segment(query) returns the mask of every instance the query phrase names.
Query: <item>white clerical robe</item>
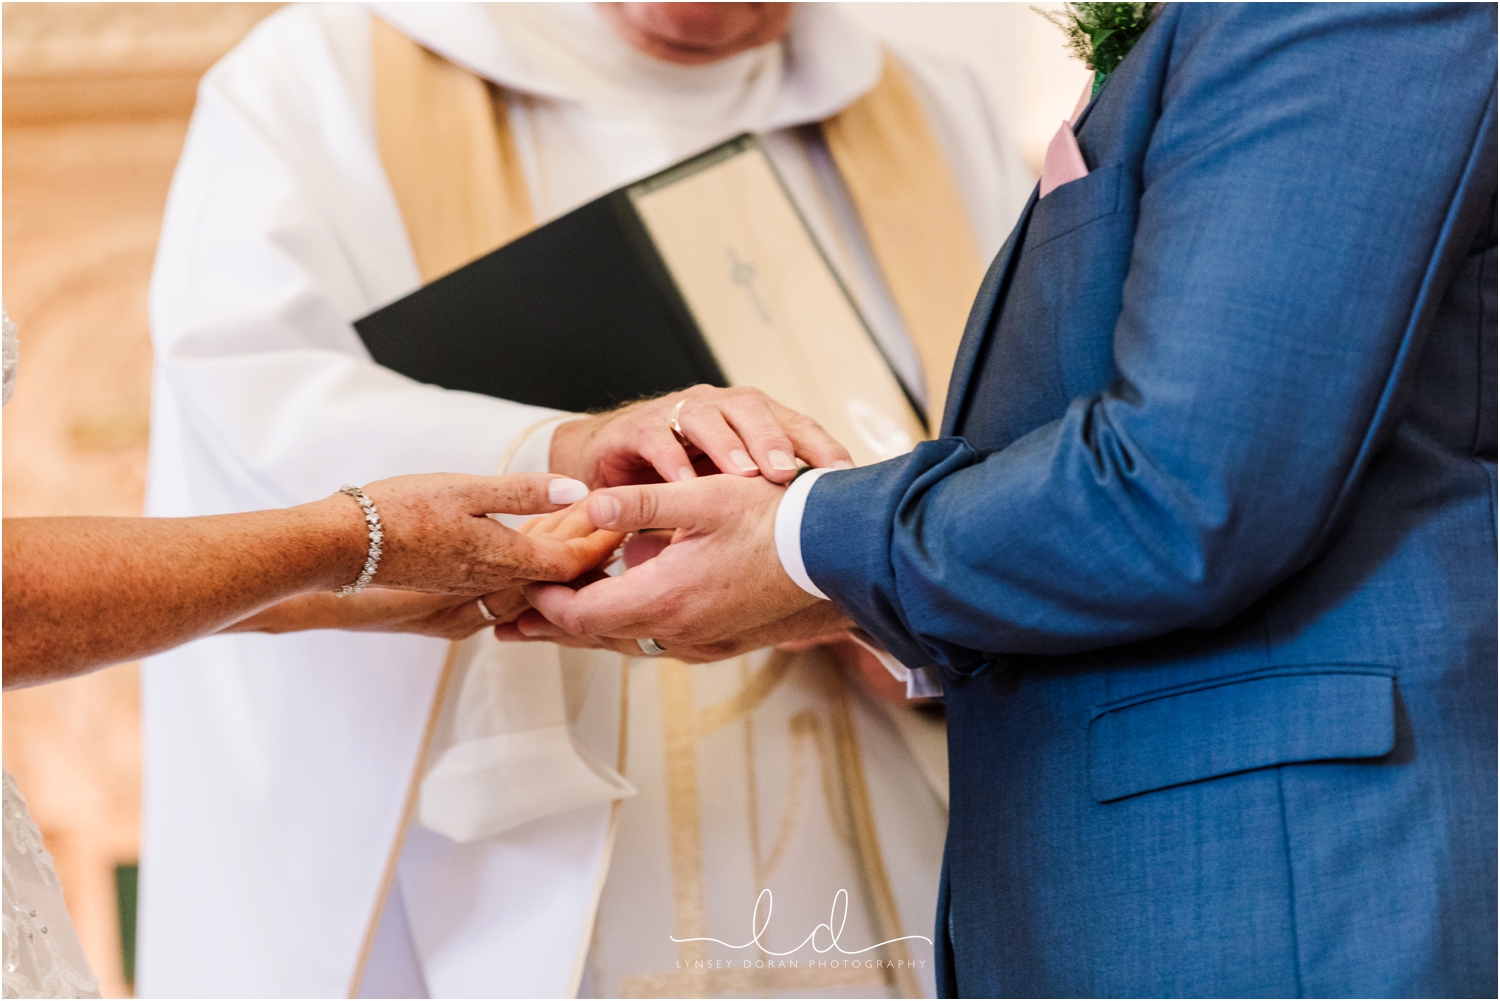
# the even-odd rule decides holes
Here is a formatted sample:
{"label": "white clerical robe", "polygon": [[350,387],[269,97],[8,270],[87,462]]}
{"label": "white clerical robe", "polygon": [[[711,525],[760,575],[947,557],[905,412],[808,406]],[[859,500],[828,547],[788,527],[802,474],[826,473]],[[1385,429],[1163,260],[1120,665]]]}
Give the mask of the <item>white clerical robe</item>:
{"label": "white clerical robe", "polygon": [[[518,443],[511,469],[544,468],[545,435],[517,440],[552,414],[538,408],[417,384],[371,363],[350,322],[418,287],[418,270],[374,139],[370,12],[355,5],[297,5],[270,17],[205,77],[167,209],[150,300],[156,358],[148,512],[168,517],[290,505],[328,494],[340,484],[416,472],[491,473]],[[447,644],[422,637],[320,632],[291,636],[236,635],[209,639],[149,661],[142,679],[146,766],[138,982],[144,996],[330,996],[348,993],[381,886]],[[425,46],[501,85],[539,223],[742,130],[760,132],[813,230],[825,244],[902,379],[920,396],[923,375],[822,147],[804,128],[847,106],[877,82],[881,46],[829,5],[799,9],[787,40],[704,68],[668,67],[627,50],[585,5],[378,4],[380,15]],[[600,804],[542,818],[470,850],[422,854],[433,834],[414,825],[401,866],[383,932],[440,944],[424,974],[434,995],[558,996],[576,985],[579,945],[597,905],[611,847],[610,805]],[[958,183],[985,259],[995,253],[1031,182],[972,75],[927,57],[901,52]],[[573,717],[599,710],[569,703]]]}

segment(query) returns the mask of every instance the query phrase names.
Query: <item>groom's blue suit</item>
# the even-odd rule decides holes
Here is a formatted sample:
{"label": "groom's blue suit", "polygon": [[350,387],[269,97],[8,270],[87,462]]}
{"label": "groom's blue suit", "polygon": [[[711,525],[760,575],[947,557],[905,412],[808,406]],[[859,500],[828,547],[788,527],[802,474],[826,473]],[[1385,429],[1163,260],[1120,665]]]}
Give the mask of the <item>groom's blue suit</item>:
{"label": "groom's blue suit", "polygon": [[1168,4],[1080,121],[1076,136],[1091,173],[1032,203],[986,277],[960,353],[942,438],[897,461],[823,477],[810,492],[801,535],[811,579],[908,663],[942,666],[949,713],[952,809],[938,927],[940,984],[954,995],[1495,995],[1496,990],[1496,16],[1494,6],[1313,6]]}

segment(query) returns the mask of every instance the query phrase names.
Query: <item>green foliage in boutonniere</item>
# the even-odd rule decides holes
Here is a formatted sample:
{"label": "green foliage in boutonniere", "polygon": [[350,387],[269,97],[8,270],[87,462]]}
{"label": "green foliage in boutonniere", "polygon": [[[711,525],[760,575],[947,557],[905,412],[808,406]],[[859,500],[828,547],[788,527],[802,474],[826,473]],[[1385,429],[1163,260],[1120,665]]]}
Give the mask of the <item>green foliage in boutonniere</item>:
{"label": "green foliage in boutonniere", "polygon": [[1032,8],[1063,31],[1067,39],[1067,49],[1095,72],[1093,94],[1097,95],[1104,83],[1150,25],[1158,3],[1124,3],[1081,2],[1063,4],[1061,10],[1050,11]]}

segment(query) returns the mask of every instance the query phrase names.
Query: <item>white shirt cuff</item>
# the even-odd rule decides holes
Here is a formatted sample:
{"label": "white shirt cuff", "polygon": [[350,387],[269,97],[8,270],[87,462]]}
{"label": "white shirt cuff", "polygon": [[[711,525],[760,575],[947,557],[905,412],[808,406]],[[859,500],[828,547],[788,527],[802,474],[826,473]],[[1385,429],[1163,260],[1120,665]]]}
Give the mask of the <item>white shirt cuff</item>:
{"label": "white shirt cuff", "polygon": [[908,668],[900,662],[863,629],[851,629],[849,635],[854,641],[874,656],[895,680],[906,685],[906,698],[942,698],[944,694],[941,685],[934,683],[928,670],[924,668]]}
{"label": "white shirt cuff", "polygon": [[776,513],[774,531],[777,554],[785,571],[800,588],[819,599],[828,600],[826,595],[811,581],[803,562],[800,533],[803,514],[809,492],[817,479],[831,469],[813,469],[796,478],[787,489],[781,499]]}

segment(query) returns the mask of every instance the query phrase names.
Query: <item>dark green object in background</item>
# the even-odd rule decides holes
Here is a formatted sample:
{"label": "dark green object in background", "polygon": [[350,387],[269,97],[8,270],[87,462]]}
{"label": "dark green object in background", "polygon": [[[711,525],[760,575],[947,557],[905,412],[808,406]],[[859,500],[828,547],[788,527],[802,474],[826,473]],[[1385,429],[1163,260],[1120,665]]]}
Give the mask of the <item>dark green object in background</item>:
{"label": "dark green object in background", "polygon": [[127,984],[134,988],[137,912],[138,878],[139,864],[117,864],[114,871],[117,900],[123,978]]}

